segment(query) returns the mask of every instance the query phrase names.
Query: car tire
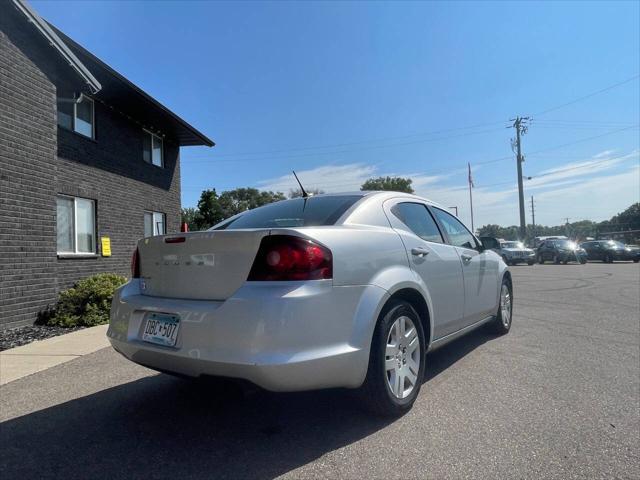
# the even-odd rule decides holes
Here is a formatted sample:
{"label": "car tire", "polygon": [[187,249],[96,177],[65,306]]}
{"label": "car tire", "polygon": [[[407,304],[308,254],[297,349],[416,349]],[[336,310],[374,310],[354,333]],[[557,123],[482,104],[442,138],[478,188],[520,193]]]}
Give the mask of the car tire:
{"label": "car tire", "polygon": [[585,264],[587,263],[587,259],[585,258],[580,258],[579,261],[580,264]]}
{"label": "car tire", "polygon": [[640,259],[634,259],[633,262],[636,263],[640,262]]}
{"label": "car tire", "polygon": [[538,258],[538,263],[540,264],[544,264],[545,261],[542,255],[539,255]]}
{"label": "car tire", "polygon": [[562,261],[563,266],[564,265],[567,265],[568,264],[568,260],[566,259]]}
{"label": "car tire", "polygon": [[553,261],[554,264],[560,264],[560,257],[556,254],[554,254]]}
{"label": "car tire", "polygon": [[529,261],[526,263],[530,266],[534,265],[535,262],[533,261]]}
{"label": "car tire", "polygon": [[[376,326],[371,344],[369,364],[366,378],[359,390],[360,397],[363,404],[370,412],[382,416],[400,416],[410,410],[418,395],[424,378],[426,345],[424,331],[420,319],[412,305],[403,300],[392,300],[381,313]],[[410,342],[406,336],[401,334],[403,324],[410,329],[406,333],[410,336],[410,330],[415,329],[416,336]],[[414,345],[414,341],[418,341],[417,350],[409,352],[408,348]],[[400,348],[388,349],[390,339]],[[399,395],[392,391],[392,383],[398,390],[402,389]],[[410,367],[417,364],[417,373]],[[414,383],[407,389],[407,380]],[[405,339],[410,345],[404,344]],[[386,369],[390,366],[395,368]]]}
{"label": "car tire", "polygon": [[498,312],[493,321],[488,324],[492,332],[501,335],[507,334],[510,330],[512,322],[513,310],[513,296],[512,283],[509,278],[503,278],[500,291],[499,304]]}

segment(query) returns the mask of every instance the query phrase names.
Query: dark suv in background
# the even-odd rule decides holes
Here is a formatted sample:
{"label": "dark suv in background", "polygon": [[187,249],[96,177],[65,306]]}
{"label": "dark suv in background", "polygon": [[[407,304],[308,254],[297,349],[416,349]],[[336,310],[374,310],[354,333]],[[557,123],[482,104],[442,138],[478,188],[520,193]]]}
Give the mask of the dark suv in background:
{"label": "dark suv in background", "polygon": [[621,242],[613,240],[598,240],[584,242],[580,245],[587,253],[589,260],[600,260],[606,263],[611,263],[616,260],[631,260],[637,263],[640,259],[640,250],[629,246],[626,246]]}
{"label": "dark suv in background", "polygon": [[587,262],[587,254],[585,250],[577,245],[576,243],[565,239],[553,239],[544,241],[537,247],[537,255],[538,263],[542,264],[546,261],[553,261],[553,263],[557,264],[561,263],[566,264],[570,261],[575,261],[583,264]]}

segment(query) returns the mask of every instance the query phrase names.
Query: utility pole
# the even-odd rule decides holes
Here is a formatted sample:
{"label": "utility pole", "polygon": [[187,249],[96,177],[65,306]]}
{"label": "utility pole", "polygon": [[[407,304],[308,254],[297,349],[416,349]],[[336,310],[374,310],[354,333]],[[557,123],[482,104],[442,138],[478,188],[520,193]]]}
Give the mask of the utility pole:
{"label": "utility pole", "polygon": [[471,221],[472,231],[475,236],[474,219],[473,210],[472,189],[474,185],[471,173],[470,163],[468,163],[468,173],[469,195],[470,201]]}
{"label": "utility pole", "polygon": [[532,236],[535,236],[536,231],[535,214],[534,198],[532,194],[531,199],[531,204],[532,224],[532,230],[533,228]]}
{"label": "utility pole", "polygon": [[565,233],[568,238],[569,236],[569,223],[570,217],[564,217],[565,221]]}
{"label": "utility pole", "polygon": [[529,117],[517,117],[511,120],[515,123],[511,126],[516,129],[516,136],[515,143],[512,139],[512,148],[515,147],[517,158],[517,169],[518,179],[519,201],[520,229],[520,236],[523,240],[526,236],[525,209],[524,200],[522,170],[522,163],[524,159],[521,148],[521,136],[527,133],[528,128],[526,124],[530,119]]}

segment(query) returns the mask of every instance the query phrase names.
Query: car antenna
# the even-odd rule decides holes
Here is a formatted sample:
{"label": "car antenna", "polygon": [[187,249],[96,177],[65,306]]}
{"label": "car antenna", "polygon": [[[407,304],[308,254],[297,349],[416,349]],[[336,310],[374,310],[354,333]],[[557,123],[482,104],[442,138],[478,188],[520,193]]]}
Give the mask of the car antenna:
{"label": "car antenna", "polygon": [[309,195],[305,190],[298,177],[295,171],[293,169],[292,172],[296,180],[300,187],[302,195],[302,197],[306,199],[307,197],[308,199]]}

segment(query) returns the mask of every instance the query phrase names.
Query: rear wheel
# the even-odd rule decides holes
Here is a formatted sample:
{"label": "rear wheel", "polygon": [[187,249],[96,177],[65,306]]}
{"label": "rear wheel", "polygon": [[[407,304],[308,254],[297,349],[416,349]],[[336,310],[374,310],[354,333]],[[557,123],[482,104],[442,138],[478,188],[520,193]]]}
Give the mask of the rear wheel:
{"label": "rear wheel", "polygon": [[402,415],[411,408],[418,394],[423,381],[425,364],[424,357],[426,346],[422,325],[416,312],[408,302],[401,300],[393,300],[383,312],[375,329],[371,347],[369,364],[366,379],[360,390],[362,401],[369,410],[379,415],[390,416]]}
{"label": "rear wheel", "polygon": [[493,332],[498,334],[503,335],[509,332],[512,324],[513,302],[512,285],[509,278],[503,278],[500,293],[500,303],[498,312],[494,320],[489,324]]}

